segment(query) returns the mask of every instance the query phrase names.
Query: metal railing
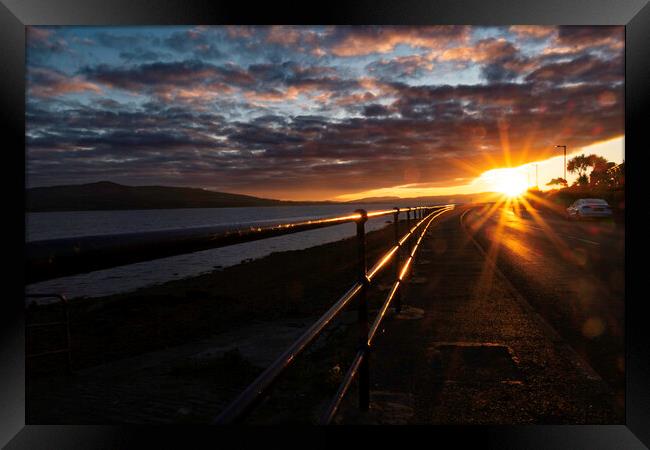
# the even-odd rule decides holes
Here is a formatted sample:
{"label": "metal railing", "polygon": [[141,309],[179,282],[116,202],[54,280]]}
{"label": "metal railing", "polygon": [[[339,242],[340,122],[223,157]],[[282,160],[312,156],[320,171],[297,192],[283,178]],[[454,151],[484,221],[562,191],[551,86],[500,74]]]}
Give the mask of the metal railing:
{"label": "metal railing", "polygon": [[[420,243],[432,221],[444,213],[454,208],[454,204],[430,207],[396,208],[392,210],[369,212],[358,210],[353,214],[346,217],[344,221],[355,221],[357,225],[356,235],[358,251],[357,260],[358,280],[307,330],[269,366],[214,420],[215,425],[239,422],[248,415],[269,391],[276,381],[304,350],[308,347],[354,298],[358,299],[357,303],[359,338],[359,349],[335,397],[322,418],[320,423],[330,423],[338,410],[341,402],[355,378],[359,378],[359,408],[366,411],[369,407],[369,374],[368,353],[378,330],[392,301],[396,298],[396,311],[401,308],[399,289],[409,271]],[[394,245],[367,271],[365,228],[365,223],[369,218],[393,214]],[[374,278],[395,257],[395,280],[389,293],[370,328],[368,322],[367,292]],[[407,233],[399,238],[399,215],[403,211],[407,215]],[[399,253],[406,247],[407,259],[401,267]],[[420,228],[418,240],[412,246],[409,241]],[[419,220],[411,227],[412,221]]]}
{"label": "metal railing", "polygon": [[[236,244],[358,221],[362,217],[356,212],[347,215],[294,222],[236,228],[221,226],[94,236],[87,236],[36,241],[26,242],[26,272],[27,284],[82,273],[198,251],[212,249]],[[373,218],[394,214],[395,210],[370,211],[367,218]],[[400,211],[414,214],[422,208],[401,208]]]}
{"label": "metal railing", "polygon": [[[257,240],[348,223],[356,222],[357,258],[357,281],[296,341],[284,352],[213,421],[219,424],[241,421],[255,407],[282,374],[295,360],[353,300],[357,298],[359,349],[335,397],[321,420],[322,423],[329,423],[335,415],[353,380],[359,378],[359,406],[363,411],[369,408],[369,381],[368,352],[390,305],[394,300],[396,313],[401,309],[400,287],[409,271],[420,243],[432,221],[449,210],[455,205],[436,205],[373,211],[357,210],[347,215],[294,222],[225,230],[220,227],[60,239],[27,243],[27,276],[29,282],[124,265],[132,263]],[[394,232],[392,247],[368,270],[366,258],[366,223],[369,219],[392,215]],[[368,322],[367,293],[372,281],[394,259],[395,280],[371,327]],[[58,297],[64,304],[66,316],[67,348],[56,352],[68,351],[68,369],[71,370],[70,344],[70,330],[67,299],[61,294],[26,294],[29,298]],[[400,213],[406,213],[406,234],[399,236]],[[419,229],[420,233],[416,242],[412,241]],[[400,265],[402,257],[407,259]],[[27,357],[43,356],[39,354]]]}
{"label": "metal railing", "polygon": [[25,298],[57,298],[63,307],[64,317],[64,321],[41,322],[25,324],[26,329],[57,326],[65,326],[65,347],[63,348],[35,353],[25,355],[26,359],[40,358],[41,357],[56,354],[67,353],[66,364],[67,373],[72,373],[71,342],[69,307],[67,298],[62,294],[25,294]]}

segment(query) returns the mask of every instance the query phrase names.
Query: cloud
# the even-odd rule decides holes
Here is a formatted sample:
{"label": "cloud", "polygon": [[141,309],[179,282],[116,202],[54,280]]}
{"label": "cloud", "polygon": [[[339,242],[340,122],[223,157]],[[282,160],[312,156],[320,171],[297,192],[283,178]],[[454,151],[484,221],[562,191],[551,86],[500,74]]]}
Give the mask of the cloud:
{"label": "cloud", "polygon": [[[623,64],[621,28],[490,28],[487,33],[472,33],[471,27],[197,27],[141,35],[129,44],[126,33],[97,33],[92,37],[114,46],[89,59],[87,47],[73,59],[48,58],[47,63],[28,62],[27,129],[28,175],[31,184],[58,184],[106,179],[136,184],[179,184],[271,196],[275,193],[307,192],[322,197],[412,183],[453,184],[455,179],[475,176],[466,167],[485,170],[488,164],[506,164],[505,145],[516,163],[550,154],[554,142],[562,141],[573,148],[623,134]],[[57,29],[37,29],[33,43],[56,41]],[[79,51],[81,38],[68,31],[68,45]],[[222,55],[201,53],[203,44]]]}
{"label": "cloud", "polygon": [[343,57],[366,55],[374,53],[388,53],[400,45],[404,45],[417,48],[438,49],[444,48],[452,43],[466,41],[469,37],[469,27],[459,26],[412,27],[407,26],[373,26],[369,27],[339,27],[327,37],[331,44],[330,50],[333,55]]}
{"label": "cloud", "polygon": [[446,50],[440,55],[435,57],[439,60],[459,62],[465,64],[471,63],[478,64],[482,64],[481,71],[481,76],[489,82],[499,82],[512,80],[518,75],[525,57],[521,55],[519,50],[514,44],[503,38],[489,38],[478,41],[475,45],[460,47],[456,47]]}
{"label": "cloud", "polygon": [[383,105],[379,104],[372,104],[370,105],[364,106],[363,111],[363,115],[370,117],[387,116],[391,114],[391,110],[387,107]]}
{"label": "cloud", "polygon": [[293,62],[288,62],[281,64],[254,64],[246,68],[230,63],[217,65],[198,60],[187,60],[179,62],[162,62],[148,63],[126,67],[103,65],[83,67],[80,71],[80,75],[93,82],[110,88],[126,90],[138,94],[148,93],[170,101],[192,99],[210,101],[225,94],[240,92],[245,99],[256,102],[274,102],[294,100],[300,95],[305,94],[315,95],[320,92],[327,92],[331,98],[335,98],[358,88],[359,84],[356,80],[344,79],[338,76],[333,68],[316,66],[305,67]]}
{"label": "cloud", "polygon": [[536,40],[543,40],[552,36],[557,32],[557,27],[550,26],[528,25],[515,25],[509,27],[509,31],[515,34],[520,38]]}
{"label": "cloud", "polygon": [[624,38],[624,26],[596,26],[592,27],[576,26],[560,26],[556,36],[548,47],[544,49],[543,53],[549,55],[561,55],[578,56],[582,53],[594,50],[606,51],[610,53],[621,54],[624,48],[625,43]]}
{"label": "cloud", "polygon": [[103,64],[98,66],[81,68],[80,73],[90,81],[112,88],[130,91],[137,94],[148,93],[170,100],[176,99],[211,98],[220,94],[231,92],[234,87],[240,87],[249,85],[254,81],[248,72],[233,64],[229,64],[217,66],[197,60],[190,60],[178,62],[159,62],[143,64],[130,67],[116,67]]}
{"label": "cloud", "polygon": [[186,31],[182,31],[173,33],[163,41],[168,48],[182,54],[186,57],[190,55],[194,55],[194,57],[201,57],[209,59],[218,59],[224,56],[224,53],[219,49],[219,45],[214,39],[207,36],[201,28],[193,28]]}
{"label": "cloud", "polygon": [[100,45],[105,47],[118,49],[119,50],[123,50],[126,48],[131,48],[136,45],[143,45],[148,43],[152,40],[150,37],[138,33],[126,34],[117,34],[106,32],[99,32],[94,34],[94,41]]}
{"label": "cloud", "polygon": [[31,67],[28,71],[28,95],[35,97],[54,97],[66,94],[86,92],[102,93],[102,89],[98,84],[85,80],[81,77],[77,76],[70,76],[61,72],[52,69],[41,67]]}
{"label": "cloud", "polygon": [[525,79],[528,81],[543,82],[556,84],[573,83],[590,83],[605,84],[615,82],[622,82],[624,78],[624,67],[622,57],[606,60],[598,58],[589,54],[586,54],[577,58],[564,62],[546,64],[527,75]]}
{"label": "cloud", "polygon": [[530,84],[511,84],[468,86],[416,87],[400,84],[392,85],[400,98],[389,106],[374,104],[364,108],[365,118],[334,119],[326,115],[288,116],[266,115],[250,121],[234,121],[212,113],[198,113],[190,107],[166,107],[162,104],[152,104],[146,109],[72,110],[63,115],[55,116],[45,111],[32,110],[28,116],[29,130],[39,130],[39,134],[29,138],[30,155],[40,155],[31,161],[33,173],[48,173],[52,164],[60,164],[68,177],[87,176],[89,167],[111,179],[116,173],[142,180],[190,180],[195,184],[234,191],[252,191],[262,182],[269,191],[297,189],[322,189],[323,180],[327,178],[330,191],[341,193],[404,183],[412,178],[412,168],[417,167],[419,180],[449,180],[468,175],[461,163],[482,167],[486,153],[497,162],[505,163],[502,146],[504,129],[513,148],[530,141],[530,151],[539,152],[560,136],[573,147],[620,134],[623,126],[622,90],[610,89],[611,97],[602,102],[603,89],[591,86],[577,86],[570,89],[540,88]]}
{"label": "cloud", "polygon": [[369,72],[384,78],[412,78],[420,76],[431,71],[434,67],[432,59],[422,55],[412,55],[408,56],[404,56],[391,59],[381,59],[368,64],[366,67]]}
{"label": "cloud", "polygon": [[26,26],[26,54],[28,61],[34,61],[40,63],[49,59],[56,55],[60,55],[69,50],[69,43],[62,37],[57,34],[56,29],[33,26]]}
{"label": "cloud", "polygon": [[266,41],[269,43],[273,44],[290,45],[294,45],[298,43],[301,38],[302,33],[295,27],[279,26],[273,26],[269,29]]}
{"label": "cloud", "polygon": [[136,47],[128,50],[122,51],[119,54],[120,58],[124,59],[126,63],[155,61],[162,59],[169,56],[168,54],[164,54],[153,50]]}
{"label": "cloud", "polygon": [[478,41],[474,46],[455,47],[445,50],[437,59],[444,61],[466,61],[478,63],[482,62],[498,60],[514,56],[518,51],[516,47],[510,42],[503,38],[489,38]]}

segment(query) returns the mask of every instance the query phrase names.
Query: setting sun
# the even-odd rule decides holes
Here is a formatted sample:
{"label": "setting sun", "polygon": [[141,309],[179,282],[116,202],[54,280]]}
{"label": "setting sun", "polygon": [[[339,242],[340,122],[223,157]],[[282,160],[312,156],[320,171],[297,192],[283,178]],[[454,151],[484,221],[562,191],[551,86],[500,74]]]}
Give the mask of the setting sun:
{"label": "setting sun", "polygon": [[520,169],[509,169],[494,169],[486,172],[481,176],[491,188],[493,191],[502,193],[509,197],[515,197],[524,193],[528,187],[528,184],[526,178]]}

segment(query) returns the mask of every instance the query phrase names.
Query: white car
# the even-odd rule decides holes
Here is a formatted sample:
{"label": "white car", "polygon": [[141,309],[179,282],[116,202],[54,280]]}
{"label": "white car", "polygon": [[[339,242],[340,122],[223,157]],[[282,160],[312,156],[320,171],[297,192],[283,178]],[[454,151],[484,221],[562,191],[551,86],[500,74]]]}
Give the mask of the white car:
{"label": "white car", "polygon": [[608,218],[612,217],[612,211],[608,203],[602,199],[591,199],[579,199],[566,209],[566,218],[570,220],[572,219],[595,218]]}

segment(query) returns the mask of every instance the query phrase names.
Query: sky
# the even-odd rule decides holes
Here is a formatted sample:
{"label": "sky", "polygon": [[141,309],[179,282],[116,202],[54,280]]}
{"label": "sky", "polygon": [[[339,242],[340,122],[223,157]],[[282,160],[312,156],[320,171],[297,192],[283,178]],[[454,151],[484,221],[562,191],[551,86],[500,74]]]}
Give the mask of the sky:
{"label": "sky", "polygon": [[132,185],[186,186],[290,200],[349,200],[362,197],[392,195],[404,197],[482,192],[490,189],[490,170],[516,167],[535,185],[535,166],[540,189],[551,179],[562,175],[562,153],[554,145],[567,145],[567,154],[596,153],[620,164],[624,157],[624,27],[542,26],[483,27],[457,26],[249,26],[27,27],[26,159],[28,187],[108,181]]}

